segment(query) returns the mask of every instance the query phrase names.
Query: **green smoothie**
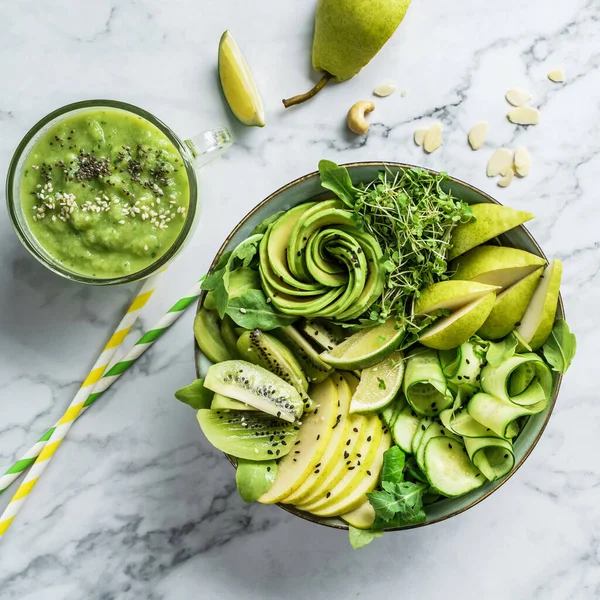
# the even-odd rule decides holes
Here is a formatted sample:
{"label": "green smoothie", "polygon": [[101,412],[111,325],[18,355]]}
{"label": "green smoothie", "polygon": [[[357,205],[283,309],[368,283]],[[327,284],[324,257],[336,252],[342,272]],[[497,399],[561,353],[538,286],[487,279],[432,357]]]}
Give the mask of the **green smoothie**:
{"label": "green smoothie", "polygon": [[21,202],[31,232],[45,250],[68,269],[82,275],[101,279],[119,277],[138,272],[155,262],[173,245],[185,224],[190,198],[189,181],[181,154],[164,133],[147,120],[133,113],[113,108],[96,108],[67,117],[54,125],[38,139],[26,159],[21,175]]}

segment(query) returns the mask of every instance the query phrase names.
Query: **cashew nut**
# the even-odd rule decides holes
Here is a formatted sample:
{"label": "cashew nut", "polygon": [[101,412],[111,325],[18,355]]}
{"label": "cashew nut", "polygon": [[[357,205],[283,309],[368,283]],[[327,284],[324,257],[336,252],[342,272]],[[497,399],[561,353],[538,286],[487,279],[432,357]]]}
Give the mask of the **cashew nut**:
{"label": "cashew nut", "polygon": [[347,125],[352,132],[358,135],[364,134],[369,130],[370,124],[365,120],[365,115],[373,111],[375,107],[372,102],[363,100],[356,103],[352,106],[348,112],[347,119]]}

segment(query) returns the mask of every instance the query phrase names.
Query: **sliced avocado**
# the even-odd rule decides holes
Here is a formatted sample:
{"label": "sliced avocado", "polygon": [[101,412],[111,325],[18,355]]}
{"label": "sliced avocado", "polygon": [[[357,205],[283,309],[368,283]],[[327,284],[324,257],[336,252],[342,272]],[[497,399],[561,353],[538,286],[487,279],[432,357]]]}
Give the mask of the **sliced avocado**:
{"label": "sliced avocado", "polygon": [[264,332],[259,329],[244,332],[237,341],[237,350],[241,358],[258,365],[270,371],[294,387],[305,400],[309,384],[299,363],[287,346],[274,336]]}
{"label": "sliced avocado", "polygon": [[271,333],[284,343],[296,358],[307,378],[311,382],[322,382],[330,373],[331,367],[321,359],[318,353],[294,326],[289,326],[271,331]]}
{"label": "sliced avocado", "polygon": [[212,398],[212,401],[209,407],[214,410],[239,410],[256,411],[257,409],[252,406],[217,393],[215,393]]}
{"label": "sliced avocado", "polygon": [[277,464],[274,460],[270,461],[251,461],[242,459],[238,459],[237,463],[236,478],[236,483],[238,491],[243,501],[248,503],[257,501],[259,497],[268,491],[274,483],[277,473]]}
{"label": "sliced avocado", "polygon": [[240,358],[237,346],[237,342],[238,336],[235,330],[235,325],[232,319],[226,314],[221,323],[220,332],[226,347],[232,358]]}
{"label": "sliced avocado", "polygon": [[203,307],[198,312],[195,318],[193,327],[196,340],[200,349],[211,362],[218,363],[233,358],[229,351],[221,334],[220,325],[220,320],[217,313]]}

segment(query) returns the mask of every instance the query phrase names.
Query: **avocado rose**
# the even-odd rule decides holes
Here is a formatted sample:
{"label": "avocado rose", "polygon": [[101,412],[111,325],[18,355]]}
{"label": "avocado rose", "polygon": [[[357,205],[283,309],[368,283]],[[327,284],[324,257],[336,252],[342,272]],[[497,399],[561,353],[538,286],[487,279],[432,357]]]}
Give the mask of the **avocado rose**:
{"label": "avocado rose", "polygon": [[260,275],[264,290],[273,304],[280,312],[291,315],[331,318],[340,321],[352,320],[362,315],[381,294],[384,284],[384,273],[381,262],[382,252],[377,240],[369,234],[357,228],[352,212],[345,210],[340,200],[326,200],[319,202],[310,202],[293,207],[268,227],[260,246]]}

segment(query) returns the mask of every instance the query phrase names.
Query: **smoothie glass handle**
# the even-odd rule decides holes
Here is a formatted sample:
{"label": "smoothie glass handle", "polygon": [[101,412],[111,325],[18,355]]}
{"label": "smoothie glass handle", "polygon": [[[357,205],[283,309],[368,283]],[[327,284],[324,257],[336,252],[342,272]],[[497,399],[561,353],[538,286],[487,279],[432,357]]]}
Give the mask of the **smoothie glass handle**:
{"label": "smoothie glass handle", "polygon": [[196,168],[200,168],[221,155],[232,145],[232,137],[227,129],[223,127],[219,127],[199,134],[183,141],[188,149],[194,161]]}

